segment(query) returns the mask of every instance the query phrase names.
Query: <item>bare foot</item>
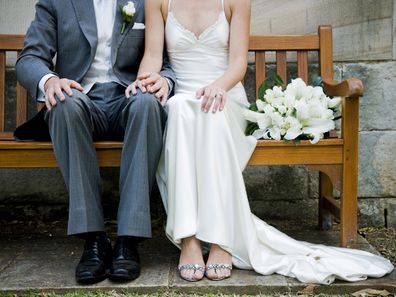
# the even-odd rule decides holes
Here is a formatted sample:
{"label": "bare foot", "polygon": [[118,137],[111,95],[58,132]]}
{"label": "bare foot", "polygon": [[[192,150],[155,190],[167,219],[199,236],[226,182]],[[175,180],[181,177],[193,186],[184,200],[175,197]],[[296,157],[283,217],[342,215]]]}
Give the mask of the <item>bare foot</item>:
{"label": "bare foot", "polygon": [[205,266],[202,254],[201,242],[193,236],[193,237],[184,238],[182,241],[182,247],[179,262],[179,266],[180,276],[184,279],[188,281],[198,281],[202,279],[204,275],[204,268]]}
{"label": "bare foot", "polygon": [[212,244],[211,247],[208,260],[206,266],[206,275],[208,279],[215,280],[222,280],[231,276],[232,262],[232,257],[229,253],[224,250],[219,246],[215,244]]}

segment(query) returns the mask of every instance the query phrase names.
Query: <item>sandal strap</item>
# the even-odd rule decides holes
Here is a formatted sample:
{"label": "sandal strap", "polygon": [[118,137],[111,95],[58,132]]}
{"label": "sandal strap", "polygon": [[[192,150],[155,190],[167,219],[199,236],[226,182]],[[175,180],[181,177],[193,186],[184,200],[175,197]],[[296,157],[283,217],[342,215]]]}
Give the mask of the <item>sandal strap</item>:
{"label": "sandal strap", "polygon": [[183,265],[179,265],[178,268],[179,272],[182,272],[184,270],[194,270],[194,274],[197,271],[201,271],[203,274],[205,271],[205,267],[202,266],[198,264],[185,264]]}
{"label": "sandal strap", "polygon": [[229,270],[230,272],[232,269],[232,264],[220,263],[212,263],[214,264],[209,264],[206,269],[207,271],[210,270],[215,270],[216,273],[216,270],[225,269]]}

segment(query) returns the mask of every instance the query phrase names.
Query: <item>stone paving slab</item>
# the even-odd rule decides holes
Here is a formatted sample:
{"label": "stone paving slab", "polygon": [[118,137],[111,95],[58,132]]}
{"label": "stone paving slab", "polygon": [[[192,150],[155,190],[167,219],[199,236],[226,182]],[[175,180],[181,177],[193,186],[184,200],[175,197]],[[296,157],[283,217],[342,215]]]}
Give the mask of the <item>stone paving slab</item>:
{"label": "stone paving slab", "polygon": [[[257,294],[262,293],[298,293],[308,286],[293,279],[277,275],[263,276],[251,271],[234,269],[232,278],[217,283],[206,279],[195,284],[181,280],[176,269],[178,258],[178,250],[166,238],[158,237],[144,242],[139,248],[142,264],[141,276],[133,282],[117,283],[107,280],[94,285],[82,286],[76,283],[74,277],[74,269],[78,262],[82,250],[83,242],[77,238],[55,237],[24,238],[20,236],[14,236],[0,237],[0,292],[13,292],[20,293],[29,291],[38,292],[54,292],[63,293],[78,290],[110,290],[134,292],[143,294],[169,291],[187,293]],[[313,293],[342,294],[352,293],[365,288],[385,289],[396,294],[396,272],[382,279],[375,279],[354,283],[338,281],[329,286],[313,286]],[[311,231],[307,232],[293,230],[290,234],[296,239],[333,245],[338,245],[338,232]],[[358,247],[365,250],[375,251],[363,238],[359,238]]]}

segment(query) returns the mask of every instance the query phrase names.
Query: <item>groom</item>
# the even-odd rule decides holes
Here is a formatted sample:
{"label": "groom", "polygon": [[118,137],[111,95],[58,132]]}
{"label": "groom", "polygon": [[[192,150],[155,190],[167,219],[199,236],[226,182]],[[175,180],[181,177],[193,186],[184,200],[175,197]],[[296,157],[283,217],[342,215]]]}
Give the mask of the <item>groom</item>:
{"label": "groom", "polygon": [[[125,87],[135,80],[144,47],[144,0],[134,0],[131,4],[124,0],[38,0],[35,18],[27,32],[24,48],[16,64],[17,78],[33,97],[46,102],[46,107],[34,118],[17,129],[15,133],[16,138],[41,139],[46,131],[38,132],[38,127],[46,127],[51,137],[55,154],[69,193],[69,210],[68,235],[77,235],[85,240],[84,252],[76,269],[76,281],[83,283],[95,283],[109,276],[112,280],[133,280],[139,276],[140,264],[136,246],[140,239],[151,237],[149,198],[162,146],[162,134],[167,116],[158,99],[168,96],[175,80],[174,75],[166,60],[161,74],[153,73],[144,76],[146,84],[151,86],[149,93],[138,90],[137,94],[129,98],[124,97]],[[111,243],[105,232],[101,200],[101,180],[93,140],[110,138],[124,140],[120,171],[120,199],[118,213],[118,236],[113,251]],[[123,16],[123,8],[128,14]],[[53,61],[56,55],[55,66]]]}

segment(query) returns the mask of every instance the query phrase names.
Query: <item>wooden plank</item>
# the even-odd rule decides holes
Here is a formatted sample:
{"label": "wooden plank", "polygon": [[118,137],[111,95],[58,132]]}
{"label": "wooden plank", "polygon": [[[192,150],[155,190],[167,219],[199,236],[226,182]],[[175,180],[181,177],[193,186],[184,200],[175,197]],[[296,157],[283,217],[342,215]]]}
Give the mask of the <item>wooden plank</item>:
{"label": "wooden plank", "polygon": [[255,65],[256,93],[256,97],[258,97],[258,92],[259,88],[262,83],[266,78],[265,56],[265,52],[263,51],[257,51],[255,55]]}
{"label": "wooden plank", "polygon": [[5,52],[1,51],[0,52],[0,132],[4,132],[5,126],[5,81],[6,61],[6,56]]}
{"label": "wooden plank", "polygon": [[[22,124],[27,120],[28,114],[28,97],[27,92],[17,81],[16,92],[16,126],[18,126]],[[18,56],[20,53],[20,51],[18,51]]]}
{"label": "wooden plank", "polygon": [[287,50],[291,51],[296,50],[319,50],[319,36],[315,34],[316,35],[297,35],[293,36],[289,35],[280,35],[274,36],[270,35],[264,36],[250,36],[249,50],[253,51],[258,50],[274,51],[283,50]]}
{"label": "wooden plank", "polygon": [[0,49],[7,51],[17,51],[22,50],[25,36],[23,35],[16,35],[4,34],[0,34]]}
{"label": "wooden plank", "polygon": [[308,85],[308,51],[298,51],[297,54],[298,73],[298,77],[299,77],[305,81]]}
{"label": "wooden plank", "polygon": [[[49,141],[0,141],[0,152],[3,150],[41,150],[52,149],[52,143]],[[117,149],[122,148],[123,143],[119,141],[99,141],[95,143],[95,149]]]}
{"label": "wooden plank", "polygon": [[18,83],[17,82],[16,93],[16,125],[18,126],[22,124],[27,121],[28,115],[28,98],[26,89],[25,89]]}
{"label": "wooden plank", "polygon": [[342,146],[319,146],[314,145],[310,146],[292,146],[278,147],[274,146],[262,147],[256,147],[256,148],[249,162],[249,165],[295,165],[299,164],[303,165],[328,164],[342,164],[343,158],[343,151]]}
{"label": "wooden plank", "polygon": [[[51,142],[26,142],[4,141],[0,141],[0,168],[49,168],[58,167],[55,156],[53,152]],[[119,167],[120,163],[122,146],[122,142],[99,142],[101,143],[96,143],[97,155],[99,166],[104,167]]]}
{"label": "wooden plank", "polygon": [[1,150],[1,145],[5,139],[6,140],[8,140],[6,141],[12,140],[14,139],[13,134],[12,132],[0,132],[0,152]]}
{"label": "wooden plank", "polygon": [[322,197],[323,201],[322,201],[324,209],[325,209],[331,212],[334,217],[335,217],[338,222],[340,218],[340,202],[335,199],[332,195],[326,196],[326,195]]}
{"label": "wooden plank", "polygon": [[332,26],[320,26],[319,28],[320,50],[319,54],[320,68],[320,74],[323,80],[333,80],[333,49],[332,30]]}
{"label": "wooden plank", "polygon": [[313,145],[309,140],[303,140],[301,141],[297,144],[292,141],[288,141],[266,140],[258,140],[256,147],[266,147],[270,146],[281,147],[289,147],[314,146],[314,147],[321,146],[342,146],[343,144],[343,140],[341,139],[323,139]]}
{"label": "wooden plank", "polygon": [[357,234],[357,206],[358,184],[358,144],[359,112],[359,100],[355,99],[343,100],[342,113],[342,138],[344,139],[343,156],[343,179],[341,199],[341,211],[340,215],[341,229],[340,235],[342,244],[344,246],[352,247],[356,244]]}
{"label": "wooden plank", "polygon": [[[16,152],[12,150],[3,150],[0,159],[0,168],[51,168],[58,167],[54,154],[52,150],[20,150]],[[98,162],[100,167],[120,167],[121,149],[117,150],[98,150],[97,153]]]}
{"label": "wooden plank", "polygon": [[277,73],[282,79],[285,86],[287,83],[287,66],[286,55],[286,51],[277,51],[276,54],[276,65]]}

